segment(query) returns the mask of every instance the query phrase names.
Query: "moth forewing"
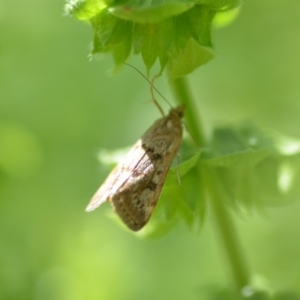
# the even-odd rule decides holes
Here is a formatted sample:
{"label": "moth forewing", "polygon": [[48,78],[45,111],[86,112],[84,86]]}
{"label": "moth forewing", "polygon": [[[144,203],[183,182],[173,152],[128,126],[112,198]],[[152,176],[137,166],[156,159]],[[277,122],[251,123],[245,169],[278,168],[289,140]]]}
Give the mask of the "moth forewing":
{"label": "moth forewing", "polygon": [[182,125],[181,120],[183,116],[183,107],[181,106],[170,110],[168,115],[158,120],[148,129],[127,154],[123,160],[112,171],[93,197],[85,211],[92,211],[106,201],[110,201],[114,209],[126,225],[131,229],[136,231],[140,229],[146,224],[150,217],[159,198],[168,172],[181,143],[182,137]]}
{"label": "moth forewing", "polygon": [[92,198],[86,209],[87,212],[93,211],[95,209],[110,198],[113,195],[123,186],[132,172],[132,167],[131,166],[139,164],[140,157],[144,154],[144,152],[140,144],[140,139],[125,156],[121,162],[113,169],[104,182],[96,192]]}

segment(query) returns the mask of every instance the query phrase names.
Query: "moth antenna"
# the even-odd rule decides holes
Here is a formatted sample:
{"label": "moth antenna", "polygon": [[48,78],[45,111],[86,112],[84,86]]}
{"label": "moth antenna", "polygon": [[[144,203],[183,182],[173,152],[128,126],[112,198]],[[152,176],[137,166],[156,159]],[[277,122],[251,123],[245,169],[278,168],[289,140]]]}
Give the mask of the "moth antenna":
{"label": "moth antenna", "polygon": [[[154,85],[154,80],[160,76],[160,74],[154,76],[154,77],[151,82],[140,70],[139,70],[135,67],[127,63],[123,63],[126,65],[132,68],[138,72],[151,86],[151,94],[153,99],[156,99],[153,96],[153,90],[155,90],[160,97],[165,100],[168,105],[172,108],[172,105],[170,103],[167,99],[167,98],[163,96],[160,92]],[[154,102],[157,107],[157,103],[155,100]],[[159,108],[160,112],[162,112],[162,110],[163,109]],[[159,104],[158,107],[160,107]]]}
{"label": "moth antenna", "polygon": [[161,75],[155,75],[152,80],[151,83],[150,87],[150,91],[152,98],[152,100],[157,107],[159,111],[160,111],[163,116],[165,115],[162,108],[157,101],[154,95],[154,81]]}

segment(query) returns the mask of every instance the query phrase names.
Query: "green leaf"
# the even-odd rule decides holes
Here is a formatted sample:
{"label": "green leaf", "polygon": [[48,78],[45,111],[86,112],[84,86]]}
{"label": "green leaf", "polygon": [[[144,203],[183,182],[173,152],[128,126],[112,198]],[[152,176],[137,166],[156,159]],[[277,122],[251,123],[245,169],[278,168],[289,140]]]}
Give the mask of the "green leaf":
{"label": "green leaf", "polygon": [[206,204],[203,193],[204,189],[199,178],[198,165],[200,153],[197,153],[188,160],[178,166],[173,168],[170,170],[165,183],[162,194],[148,225],[145,228],[144,236],[156,237],[166,233],[169,230],[179,221],[183,220],[190,229],[195,232],[198,232],[202,227],[206,209]]}
{"label": "green leaf", "polygon": [[207,5],[214,9],[218,11],[222,10],[223,11],[232,9],[240,5],[241,0],[196,0],[197,5],[198,4],[202,4]]}
{"label": "green leaf", "polygon": [[205,165],[210,168],[214,167],[216,176],[214,180],[221,183],[221,192],[230,204],[237,208],[243,207],[249,209],[251,208],[260,209],[267,205],[277,205],[287,203],[287,201],[293,201],[300,190],[300,142],[277,134],[263,131],[251,124],[241,124],[240,126],[219,128],[214,131],[213,137],[206,151],[203,153],[202,160]]}
{"label": "green leaf", "polygon": [[151,68],[154,64],[158,55],[157,50],[159,47],[157,37],[155,33],[156,33],[156,29],[154,24],[152,25],[147,26],[147,31],[144,31],[143,40],[141,51],[142,53],[142,57],[147,69],[147,70],[148,75],[151,69]]}
{"label": "green leaf", "polygon": [[91,19],[91,22],[94,29],[94,47],[92,53],[94,54],[100,52],[105,52],[109,50],[109,49],[113,49],[114,45],[118,43],[118,39],[123,37],[121,35],[119,36],[119,31],[122,32],[122,22],[118,22],[118,20],[108,14],[106,10],[104,10],[94,18]]}
{"label": "green leaf", "polygon": [[79,0],[71,0],[67,2],[65,6],[65,12],[70,15],[72,15],[78,19],[81,20],[88,20],[92,18],[96,15],[100,13],[101,11],[107,7],[107,5],[106,1],[102,0],[91,0],[87,1]]}
{"label": "green leaf", "polygon": [[177,167],[171,169],[168,175],[168,178],[169,180],[175,182],[173,181],[178,180],[178,176],[180,176],[180,177],[185,175],[193,168],[197,165],[201,155],[200,151],[199,153],[193,154],[190,158],[186,160]]}
{"label": "green leaf", "polygon": [[118,33],[122,31],[123,33],[122,38],[120,38],[119,42],[115,42],[115,46],[113,49],[113,56],[115,63],[115,71],[122,67],[129,55],[130,55],[132,42],[132,30],[127,30],[132,27],[132,23],[128,22],[126,22],[122,24],[123,28],[123,29],[118,31]]}
{"label": "green leaf", "polygon": [[146,1],[141,0],[137,1],[131,2],[130,1],[123,5],[110,7],[109,10],[110,13],[115,16],[122,19],[140,23],[153,23],[162,21],[167,18],[177,15],[181,14],[189,9],[194,5],[194,1],[183,0],[173,0],[151,1]]}
{"label": "green leaf", "polygon": [[161,67],[161,69],[160,73],[162,73],[168,62],[170,56],[172,52],[174,45],[174,38],[171,33],[173,32],[174,24],[173,20],[172,19],[168,19],[159,23],[159,28],[158,28],[156,37],[158,46],[157,52]]}
{"label": "green leaf", "polygon": [[237,18],[240,12],[240,8],[238,6],[237,8],[227,11],[222,11],[217,13],[213,21],[213,26],[217,28],[222,27],[228,26],[230,24]]}
{"label": "green leaf", "polygon": [[200,66],[206,63],[211,60],[214,56],[212,52],[206,48],[202,47],[191,38],[188,42],[186,46],[172,62],[170,65],[169,74],[169,79],[172,80],[186,75],[192,72]]}
{"label": "green leaf", "polygon": [[115,62],[116,70],[121,67],[128,57],[130,55],[132,43],[132,29],[133,23],[126,21],[117,19],[108,14],[106,10],[104,10],[97,16],[91,20],[93,26],[95,31],[94,38],[94,48],[92,52],[93,53],[112,51],[113,57]]}
{"label": "green leaf", "polygon": [[196,5],[193,9],[190,10],[185,14],[188,19],[190,23],[190,28],[192,37],[196,40],[198,44],[202,46],[210,47],[212,46],[211,37],[211,24],[216,14],[216,11],[211,9],[209,6]]}
{"label": "green leaf", "polygon": [[204,158],[208,165],[217,167],[238,168],[243,168],[248,166],[252,166],[256,164],[267,157],[269,154],[273,145],[270,137],[265,135],[257,128],[251,124],[243,124],[238,127],[231,127],[217,128],[214,130],[213,137],[208,149],[204,154]]}
{"label": "green leaf", "polygon": [[190,0],[151,0],[146,2],[142,0],[135,1],[131,0],[108,1],[102,0],[72,0],[67,3],[66,8],[67,12],[81,20],[89,20],[94,28],[94,45],[92,54],[110,52],[113,56],[117,71],[129,56],[132,48],[134,54],[141,55],[147,69],[148,74],[158,58],[161,66],[160,74],[166,66],[170,65],[170,79],[172,80],[190,73],[213,58],[212,51],[206,47],[211,47],[211,25],[218,8],[232,5],[233,0],[221,1],[212,0],[197,4]]}

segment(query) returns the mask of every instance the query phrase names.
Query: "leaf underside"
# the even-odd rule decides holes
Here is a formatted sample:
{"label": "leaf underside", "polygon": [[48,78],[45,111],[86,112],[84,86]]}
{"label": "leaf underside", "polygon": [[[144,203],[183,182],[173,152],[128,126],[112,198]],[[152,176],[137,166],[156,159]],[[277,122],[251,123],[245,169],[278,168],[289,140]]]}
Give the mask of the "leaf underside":
{"label": "leaf underside", "polygon": [[170,80],[174,79],[190,73],[213,58],[211,35],[211,28],[212,22],[217,12],[233,8],[239,5],[239,0],[200,0],[196,1],[184,0],[116,1],[84,0],[70,0],[66,6],[67,13],[81,20],[90,21],[94,30],[94,37],[92,54],[101,53],[111,53],[115,63],[115,70],[119,69],[124,64],[131,54],[141,55],[148,74],[155,63],[159,61],[161,73],[168,65]]}

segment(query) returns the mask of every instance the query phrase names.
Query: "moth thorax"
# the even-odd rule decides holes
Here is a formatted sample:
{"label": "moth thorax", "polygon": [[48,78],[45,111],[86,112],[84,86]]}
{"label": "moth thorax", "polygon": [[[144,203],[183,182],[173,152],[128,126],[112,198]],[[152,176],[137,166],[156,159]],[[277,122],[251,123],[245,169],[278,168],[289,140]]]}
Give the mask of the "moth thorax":
{"label": "moth thorax", "polygon": [[168,120],[166,126],[167,124],[167,128],[170,129],[174,126],[173,125],[172,120]]}

